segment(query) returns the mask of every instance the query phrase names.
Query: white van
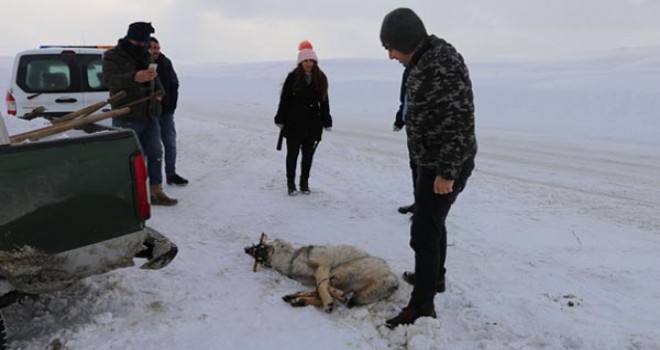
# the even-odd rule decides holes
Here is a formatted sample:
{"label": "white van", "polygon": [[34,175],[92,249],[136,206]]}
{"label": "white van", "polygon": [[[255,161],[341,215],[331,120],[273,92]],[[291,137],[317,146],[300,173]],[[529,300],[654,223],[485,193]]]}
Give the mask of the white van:
{"label": "white van", "polygon": [[14,61],[10,82],[10,87],[6,95],[7,115],[23,116],[34,112],[35,108],[43,107],[43,111],[38,114],[47,118],[61,116],[109,98],[109,91],[103,82],[102,69],[102,56],[104,52],[113,46],[43,46],[38,49],[24,51],[17,54]]}

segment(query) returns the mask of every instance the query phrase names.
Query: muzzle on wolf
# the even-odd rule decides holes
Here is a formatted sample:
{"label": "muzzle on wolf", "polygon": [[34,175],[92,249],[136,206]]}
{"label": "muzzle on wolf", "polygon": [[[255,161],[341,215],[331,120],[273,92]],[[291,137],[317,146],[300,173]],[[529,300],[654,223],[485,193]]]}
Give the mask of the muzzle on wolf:
{"label": "muzzle on wolf", "polygon": [[330,245],[316,246],[312,245],[299,248],[295,248],[290,244],[281,240],[276,240],[271,244],[266,243],[267,235],[263,233],[258,243],[243,249],[246,253],[255,259],[253,269],[256,272],[260,266],[274,269],[281,273],[306,285],[315,287],[315,289],[286,295],[282,299],[295,307],[311,305],[322,307],[326,312],[332,312],[335,300],[349,307],[369,304],[388,297],[394,293],[398,287],[398,280],[385,261],[354,247],[346,245],[328,246]]}
{"label": "muzzle on wolf", "polygon": [[273,249],[272,245],[266,244],[267,236],[265,233],[262,233],[260,238],[259,243],[244,248],[245,253],[253,257],[255,260],[253,267],[253,272],[257,272],[260,266],[271,267],[269,263],[270,259],[274,249]]}

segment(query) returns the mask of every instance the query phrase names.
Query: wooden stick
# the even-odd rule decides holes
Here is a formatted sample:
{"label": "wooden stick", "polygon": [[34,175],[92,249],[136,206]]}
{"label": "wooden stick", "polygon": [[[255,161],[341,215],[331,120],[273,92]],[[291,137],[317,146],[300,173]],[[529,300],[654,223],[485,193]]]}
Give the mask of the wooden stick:
{"label": "wooden stick", "polygon": [[161,97],[165,94],[161,91],[157,91],[148,96],[128,103],[118,107],[116,109],[127,107],[131,107],[132,106],[146,101],[151,99],[155,99],[159,97]]}
{"label": "wooden stick", "polygon": [[[158,91],[148,96],[124,105],[108,112],[106,112],[93,116],[82,119],[77,119],[31,131],[16,135],[10,137],[10,141],[14,143],[23,141],[27,139],[35,140],[47,136],[65,131],[80,126],[88,124],[105,119],[122,115],[129,113],[127,112],[120,113],[109,115],[106,114],[109,113],[126,109],[126,110],[130,111],[129,107],[148,100],[157,98],[163,95],[162,91]],[[50,133],[45,130],[50,130],[51,128],[56,132]],[[84,121],[78,124],[71,124],[69,123]],[[35,134],[40,137],[32,138]],[[74,125],[68,128],[67,125]],[[100,117],[101,115],[105,115],[105,117]],[[46,136],[42,135],[43,132]],[[91,121],[86,121],[91,119]]]}
{"label": "wooden stick", "polygon": [[120,91],[109,98],[105,101],[101,101],[79,110],[68,114],[61,117],[53,120],[51,124],[58,124],[83,116],[83,117],[93,113],[106,105],[117,101],[125,97],[128,94],[124,91]]}
{"label": "wooden stick", "polygon": [[79,117],[87,115],[92,113],[105,106],[109,102],[105,101],[101,101],[96,103],[82,109],[72,112],[61,117],[53,119],[51,122],[54,125],[63,123]]}
{"label": "wooden stick", "polygon": [[50,126],[11,136],[10,137],[11,143],[18,143],[28,139],[34,141],[44,137],[49,136],[82,126],[103,120],[127,114],[130,112],[130,108],[127,107],[110,111],[90,116],[86,118],[73,120],[55,125]]}

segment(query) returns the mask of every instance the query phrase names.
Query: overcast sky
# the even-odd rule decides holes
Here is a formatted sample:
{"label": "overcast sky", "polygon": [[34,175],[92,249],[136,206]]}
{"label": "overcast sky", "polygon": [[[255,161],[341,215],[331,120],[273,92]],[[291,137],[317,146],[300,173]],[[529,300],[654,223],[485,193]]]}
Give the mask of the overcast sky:
{"label": "overcast sky", "polygon": [[44,44],[115,44],[117,39],[124,36],[129,23],[136,21],[152,22],[164,53],[177,63],[295,60],[298,42],[304,39],[311,40],[321,60],[325,58],[387,58],[379,40],[380,23],[385,14],[396,7],[410,7],[420,15],[428,31],[453,43],[468,59],[477,60],[496,58],[563,57],[579,53],[631,47],[660,45],[660,0],[430,0],[408,1],[368,0],[136,0],[5,0],[0,11],[0,24],[3,28],[0,56],[12,56],[17,52]]}

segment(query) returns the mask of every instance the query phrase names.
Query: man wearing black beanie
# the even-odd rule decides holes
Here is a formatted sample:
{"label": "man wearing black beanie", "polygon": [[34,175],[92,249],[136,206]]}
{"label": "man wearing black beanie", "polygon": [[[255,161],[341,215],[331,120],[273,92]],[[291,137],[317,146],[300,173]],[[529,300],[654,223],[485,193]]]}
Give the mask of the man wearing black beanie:
{"label": "man wearing black beanie", "polygon": [[413,323],[420,317],[436,317],[434,302],[435,294],[445,292],[445,268],[447,237],[445,221],[451,207],[472,173],[477,147],[475,132],[473,92],[468,70],[462,57],[451,44],[433,35],[428,35],[422,21],[410,8],[399,8],[386,15],[381,26],[380,39],[390,59],[395,59],[405,66],[407,73],[404,84],[403,109],[409,152],[417,167],[417,178],[415,184],[415,206],[410,232],[410,245],[415,255],[415,272],[404,272],[403,279],[414,286],[408,304],[397,316],[386,321],[386,325],[391,328]]}
{"label": "man wearing black beanie", "polygon": [[126,36],[118,40],[118,44],[103,54],[103,70],[104,80],[112,95],[122,91],[127,93],[125,98],[112,104],[112,108],[120,108],[126,104],[152,96],[152,98],[132,106],[130,111],[127,115],[113,119],[113,126],[132,129],[138,138],[146,155],[152,205],[158,205],[171,206],[176,205],[178,201],[166,195],[162,188],[162,162],[163,152],[160,133],[160,128],[156,117],[162,113],[161,97],[154,97],[154,93],[163,91],[162,85],[157,76],[156,67],[149,67],[153,60],[148,50],[150,45],[150,37],[155,31],[151,24],[146,22],[136,22],[129,25]]}

